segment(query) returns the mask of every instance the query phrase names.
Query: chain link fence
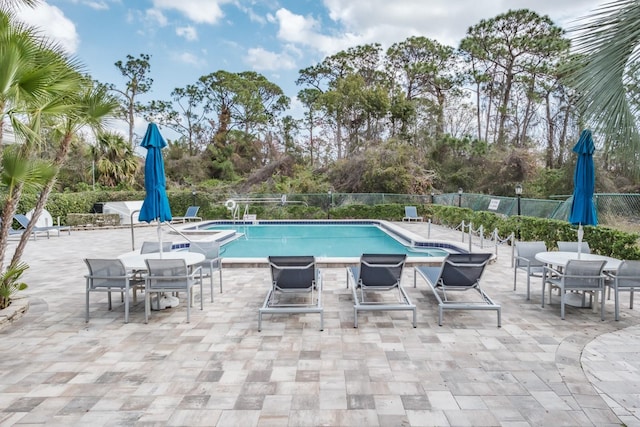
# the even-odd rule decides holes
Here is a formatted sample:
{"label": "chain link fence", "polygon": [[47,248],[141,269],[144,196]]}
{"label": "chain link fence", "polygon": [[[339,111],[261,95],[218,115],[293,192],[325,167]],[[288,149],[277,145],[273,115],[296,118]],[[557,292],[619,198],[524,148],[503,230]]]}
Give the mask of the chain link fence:
{"label": "chain link fence", "polygon": [[[509,216],[520,214],[524,216],[528,216],[568,221],[572,200],[570,195],[556,196],[552,200],[520,198],[520,211],[518,211],[518,198],[486,195],[480,194],[450,193],[434,196],[434,203],[469,208],[475,211],[490,211]],[[627,224],[632,228],[640,228],[640,194],[604,193],[594,194],[594,202],[597,212],[599,222],[604,225],[614,225]]]}
{"label": "chain link fence", "polygon": [[[298,203],[310,206],[316,206],[324,209],[350,205],[402,204],[413,205],[427,204],[432,203],[442,205],[458,206],[476,211],[489,211],[508,216],[519,215],[562,220],[567,221],[571,206],[571,195],[555,196],[551,199],[537,199],[509,197],[469,193],[449,193],[433,195],[418,195],[375,193],[330,193],[294,194],[284,196],[279,194],[254,194],[236,195],[230,198],[240,202],[248,199],[250,204],[261,203],[279,203],[285,196],[286,203]],[[640,227],[640,194],[624,194],[603,193],[594,195],[594,201],[598,215],[599,222],[604,225],[613,225],[628,224],[632,231],[638,231]]]}

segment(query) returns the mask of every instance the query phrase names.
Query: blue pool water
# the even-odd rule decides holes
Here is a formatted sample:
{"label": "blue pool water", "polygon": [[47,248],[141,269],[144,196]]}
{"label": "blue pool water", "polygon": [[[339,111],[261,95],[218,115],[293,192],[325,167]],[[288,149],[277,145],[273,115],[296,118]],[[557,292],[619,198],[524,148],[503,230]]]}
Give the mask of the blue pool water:
{"label": "blue pool water", "polygon": [[448,252],[443,249],[435,248],[427,248],[413,249],[404,245],[374,225],[367,225],[351,224],[347,225],[323,224],[305,225],[293,224],[246,225],[222,225],[216,224],[209,228],[213,230],[234,230],[244,235],[222,246],[220,255],[224,258],[260,258],[272,255],[312,255],[318,257],[358,257],[365,253],[403,253],[413,257],[444,257]]}

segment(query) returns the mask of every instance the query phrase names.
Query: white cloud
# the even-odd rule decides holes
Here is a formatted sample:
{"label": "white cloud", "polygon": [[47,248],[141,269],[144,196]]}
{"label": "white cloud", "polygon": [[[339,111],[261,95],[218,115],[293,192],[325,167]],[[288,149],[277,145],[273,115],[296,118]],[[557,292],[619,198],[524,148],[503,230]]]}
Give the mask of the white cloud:
{"label": "white cloud", "polygon": [[47,38],[57,43],[69,53],[74,54],[77,50],[79,43],[79,36],[73,22],[67,18],[61,10],[44,2],[39,2],[36,8],[22,8],[17,11],[17,18],[31,26],[38,27]]}
{"label": "white cloud", "polygon": [[184,63],[189,65],[193,65],[198,67],[206,65],[206,63],[201,56],[192,53],[186,52],[182,52],[171,55],[176,61]]}
{"label": "white cloud", "polygon": [[511,9],[527,8],[541,15],[549,15],[555,23],[567,29],[573,20],[586,11],[595,8],[602,0],[430,0],[427,6],[423,0],[323,0],[330,22],[322,23],[313,16],[304,16],[283,8],[279,9],[274,15],[267,15],[267,21],[277,23],[279,39],[296,45],[314,49],[326,56],[353,46],[369,43],[379,43],[386,48],[411,36],[421,35],[437,40],[441,43],[456,47],[470,26],[477,24],[480,20],[492,18]]}
{"label": "white cloud", "polygon": [[276,13],[276,18],[279,24],[278,37],[284,41],[295,44],[312,47],[324,54],[331,54],[348,47],[356,45],[365,41],[362,37],[346,32],[338,36],[327,36],[320,33],[320,23],[312,17],[305,17],[298,15],[292,13],[286,9],[281,8]]}
{"label": "white cloud", "polygon": [[194,41],[198,39],[198,37],[197,30],[192,26],[188,26],[184,27],[177,27],[176,30],[176,34],[179,36],[184,38],[189,41]]}
{"label": "white cloud", "polygon": [[232,0],[153,0],[153,7],[164,10],[175,10],[181,13],[194,22],[198,23],[213,24],[217,23],[224,15],[220,7],[221,5],[232,2]]}
{"label": "white cloud", "polygon": [[266,50],[260,47],[249,49],[245,58],[243,60],[255,70],[262,71],[269,70],[267,71],[281,70],[294,69],[296,68],[296,64],[293,58],[286,53],[277,53]]}
{"label": "white cloud", "polygon": [[109,9],[109,5],[104,1],[85,1],[84,4],[89,7],[96,10],[107,10]]}
{"label": "white cloud", "polygon": [[165,15],[160,10],[154,9],[147,9],[145,12],[145,20],[153,23],[163,27],[167,25],[168,21]]}

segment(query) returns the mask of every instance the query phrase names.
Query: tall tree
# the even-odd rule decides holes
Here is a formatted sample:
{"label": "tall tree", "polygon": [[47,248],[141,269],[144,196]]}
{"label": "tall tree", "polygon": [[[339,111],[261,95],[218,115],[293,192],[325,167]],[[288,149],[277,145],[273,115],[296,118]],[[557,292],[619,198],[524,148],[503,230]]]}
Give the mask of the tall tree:
{"label": "tall tree", "polygon": [[512,95],[517,86],[541,71],[558,55],[568,49],[569,43],[563,36],[563,30],[558,27],[546,16],[541,16],[527,9],[509,11],[470,27],[465,38],[461,41],[460,48],[476,60],[488,64],[482,68],[492,73],[487,80],[490,88],[497,91],[497,132],[496,141],[500,146],[507,143],[506,125],[513,108]]}
{"label": "tall tree", "polygon": [[175,88],[171,93],[172,101],[153,100],[146,108],[145,115],[147,120],[157,122],[158,124],[166,126],[180,134],[188,144],[189,155],[195,155],[199,145],[204,144],[205,141],[198,140],[199,137],[207,133],[204,129],[210,126],[206,119],[208,110],[203,104],[204,98],[204,92],[196,85],[188,85],[184,88]]}
{"label": "tall tree", "polygon": [[125,64],[120,60],[114,64],[126,79],[125,89],[121,89],[112,84],[108,86],[121,97],[121,109],[120,114],[129,127],[128,138],[129,144],[133,147],[134,138],[135,116],[143,112],[145,107],[138,101],[139,95],[149,92],[153,83],[153,79],[149,75],[151,66],[150,61],[151,56],[148,54],[140,54],[138,58],[127,55]]}
{"label": "tall tree", "polygon": [[[394,75],[394,80],[404,88],[404,99],[414,104],[416,109],[421,105],[428,103],[434,106],[435,117],[435,137],[437,138],[444,133],[444,112],[446,101],[446,94],[457,84],[456,69],[456,58],[453,47],[443,45],[436,41],[423,37],[410,37],[404,41],[394,44],[388,49],[386,55],[389,69]],[[407,123],[402,123],[401,133],[407,135]]]}
{"label": "tall tree", "polygon": [[289,106],[289,98],[285,96],[281,88],[258,73],[250,72],[231,73],[223,70],[200,77],[198,86],[202,93],[207,111],[215,115],[217,119],[217,126],[207,152],[212,164],[212,176],[219,178],[225,176],[229,178],[233,177],[233,164],[242,169],[250,168],[246,161],[253,162],[252,167],[262,163],[262,159],[257,155],[261,150],[256,144],[260,136],[265,137],[268,131],[276,126],[278,116]]}

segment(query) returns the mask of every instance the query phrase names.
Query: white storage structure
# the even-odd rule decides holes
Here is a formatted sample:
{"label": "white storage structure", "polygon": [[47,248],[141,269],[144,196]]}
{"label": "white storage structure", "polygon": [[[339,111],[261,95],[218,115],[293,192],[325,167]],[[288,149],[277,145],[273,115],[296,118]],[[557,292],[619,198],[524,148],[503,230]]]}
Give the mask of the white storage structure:
{"label": "white storage structure", "polygon": [[112,214],[116,213],[120,215],[120,224],[125,225],[131,224],[133,220],[134,224],[139,222],[138,215],[144,201],[120,201],[118,202],[108,202],[104,203],[103,208],[103,213],[108,214]]}

